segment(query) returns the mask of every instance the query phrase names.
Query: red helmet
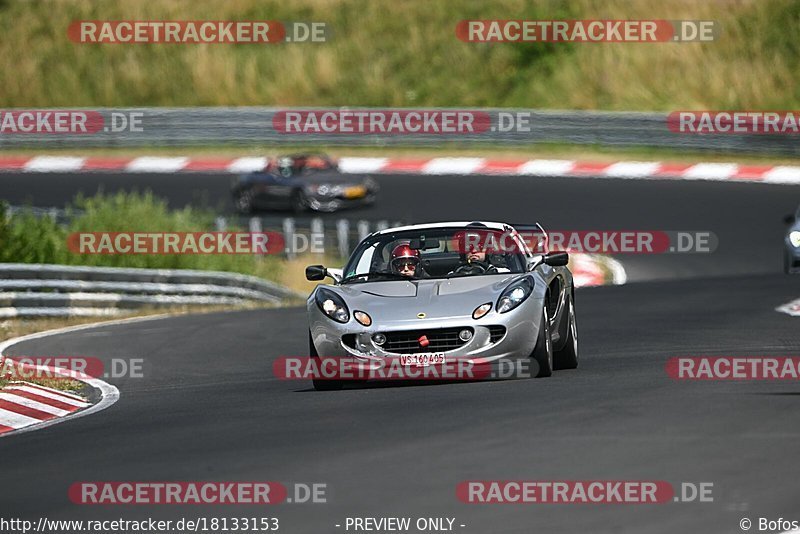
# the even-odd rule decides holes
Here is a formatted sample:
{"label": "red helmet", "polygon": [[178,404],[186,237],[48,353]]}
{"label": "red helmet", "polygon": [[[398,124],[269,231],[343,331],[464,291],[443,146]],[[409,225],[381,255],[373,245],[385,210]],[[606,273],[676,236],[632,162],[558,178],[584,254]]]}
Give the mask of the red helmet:
{"label": "red helmet", "polygon": [[392,251],[390,264],[393,270],[399,272],[401,271],[401,266],[410,263],[416,269],[420,261],[420,255],[418,250],[414,250],[407,244],[399,244]]}

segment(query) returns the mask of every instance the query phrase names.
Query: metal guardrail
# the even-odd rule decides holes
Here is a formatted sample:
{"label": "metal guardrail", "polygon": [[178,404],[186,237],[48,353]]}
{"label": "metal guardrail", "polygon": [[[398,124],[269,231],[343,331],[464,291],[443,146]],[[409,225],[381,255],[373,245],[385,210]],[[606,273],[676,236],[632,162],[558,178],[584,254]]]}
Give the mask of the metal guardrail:
{"label": "metal guardrail", "polygon": [[0,317],[41,316],[116,316],[141,307],[157,307],[203,305],[229,305],[256,302],[278,303],[284,300],[301,296],[280,285],[251,276],[232,273],[208,271],[71,266],[42,264],[8,264],[0,264]]}
{"label": "metal guardrail", "polygon": [[[306,253],[327,255],[344,259],[349,257],[359,243],[371,233],[391,227],[403,226],[404,222],[383,220],[373,221],[360,219],[354,220],[343,218],[334,219],[318,217],[250,217],[246,219],[242,216],[238,222],[239,226],[248,227],[250,232],[274,231],[282,234],[285,245],[284,256],[290,259]],[[216,220],[216,230],[222,231],[228,228],[228,219],[220,216]]]}
{"label": "metal guardrail", "polygon": [[[469,110],[487,112],[493,125],[497,125],[500,113],[530,113],[530,131],[487,131],[483,133],[459,134],[409,134],[405,135],[381,134],[360,135],[340,133],[332,134],[284,134],[272,124],[280,109],[265,107],[194,108],[97,108],[106,127],[89,134],[0,133],[0,148],[19,147],[53,148],[60,147],[113,147],[231,145],[247,146],[262,145],[338,145],[361,146],[469,144],[507,145],[542,143],[560,143],[631,147],[658,147],[679,150],[800,155],[800,145],[792,135],[676,134],[667,129],[667,113],[578,111],[554,111],[534,109],[512,109],[486,108]],[[112,114],[129,117],[133,112],[142,131],[114,131]],[[348,108],[352,111],[370,108]],[[308,110],[323,108],[302,108]]]}

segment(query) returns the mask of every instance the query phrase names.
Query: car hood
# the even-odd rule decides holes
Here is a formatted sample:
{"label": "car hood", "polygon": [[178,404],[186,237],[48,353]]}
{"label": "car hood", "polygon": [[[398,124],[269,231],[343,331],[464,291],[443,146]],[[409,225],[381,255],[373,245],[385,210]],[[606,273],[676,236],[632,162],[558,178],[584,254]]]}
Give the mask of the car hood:
{"label": "car hood", "polygon": [[488,302],[494,304],[502,291],[514,280],[525,275],[522,274],[504,274],[415,281],[386,281],[349,284],[335,288],[343,297],[351,311],[359,310],[369,313],[375,322],[381,324],[392,321],[418,320],[418,314],[423,313],[427,319],[444,318],[459,316],[470,316],[476,307]]}

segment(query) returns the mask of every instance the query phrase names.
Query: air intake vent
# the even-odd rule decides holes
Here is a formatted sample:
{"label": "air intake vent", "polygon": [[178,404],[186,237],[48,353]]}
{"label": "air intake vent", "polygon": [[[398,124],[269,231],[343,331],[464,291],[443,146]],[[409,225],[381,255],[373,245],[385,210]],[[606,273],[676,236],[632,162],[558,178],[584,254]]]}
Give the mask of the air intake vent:
{"label": "air intake vent", "polygon": [[[466,343],[459,338],[459,332],[465,329],[464,327],[424,330],[400,331],[384,332],[388,341],[381,347],[386,351],[392,353],[405,354],[427,352],[445,352],[459,349]],[[427,337],[429,344],[424,347],[420,345],[419,338],[423,335]],[[472,328],[466,328],[472,332]]]}

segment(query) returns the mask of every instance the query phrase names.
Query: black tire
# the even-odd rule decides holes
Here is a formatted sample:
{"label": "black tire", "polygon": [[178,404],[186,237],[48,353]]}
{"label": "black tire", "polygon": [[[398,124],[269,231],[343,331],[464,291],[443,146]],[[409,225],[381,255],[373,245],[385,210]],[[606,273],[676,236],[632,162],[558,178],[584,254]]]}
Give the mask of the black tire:
{"label": "black tire", "polygon": [[[332,391],[341,390],[343,387],[343,381],[339,380],[316,379],[312,379],[314,389],[317,391]],[[310,331],[309,332],[309,351],[310,357],[319,360],[319,356],[312,339]]]}
{"label": "black tire", "polygon": [[575,310],[574,301],[574,297],[569,297],[567,301],[568,309],[566,311],[569,322],[567,329],[567,337],[566,342],[561,350],[554,352],[554,370],[570,369],[574,369],[578,367],[579,360],[578,351],[578,335]]}
{"label": "black tire", "polygon": [[249,189],[242,189],[236,193],[234,200],[234,204],[237,212],[244,215],[253,213],[254,209],[254,193]]}
{"label": "black tire", "polygon": [[308,208],[307,198],[305,194],[302,190],[297,190],[292,194],[291,205],[292,211],[297,214],[305,212]]}
{"label": "black tire", "polygon": [[536,362],[537,370],[536,378],[551,377],[553,370],[553,347],[550,333],[549,318],[547,310],[546,300],[543,308],[540,328],[536,345],[530,357]]}

